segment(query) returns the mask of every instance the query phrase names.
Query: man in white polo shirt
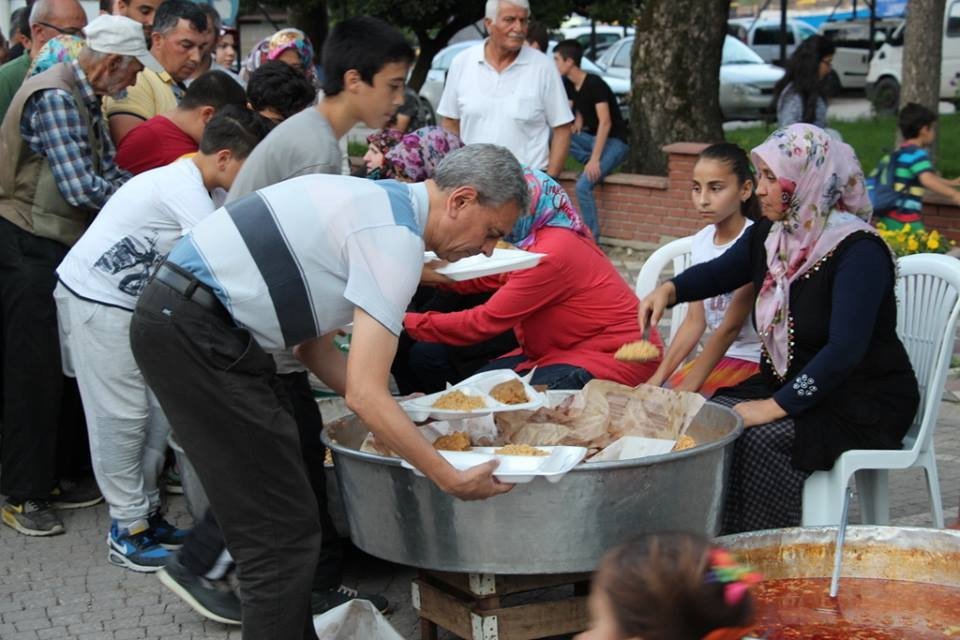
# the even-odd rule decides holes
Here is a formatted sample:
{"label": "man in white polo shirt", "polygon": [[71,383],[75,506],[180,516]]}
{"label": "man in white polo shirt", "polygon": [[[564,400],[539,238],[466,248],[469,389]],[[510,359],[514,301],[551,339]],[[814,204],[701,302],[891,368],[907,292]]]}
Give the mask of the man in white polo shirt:
{"label": "man in white polo shirt", "polygon": [[[413,184],[329,175],[304,175],[269,186],[227,204],[199,223],[176,245],[142,293],[133,316],[130,335],[134,356],[201,480],[238,570],[241,590],[243,639],[315,637],[308,601],[321,540],[317,503],[304,467],[297,426],[268,351],[291,349],[321,380],[340,394],[383,444],[413,464],[448,493],[464,499],[483,499],[510,490],[493,478],[494,463],[459,472],[438,455],[390,395],[388,381],[405,310],[419,282],[425,248],[450,261],[481,253],[491,254],[497,240],[510,231],[529,198],[520,165],[507,149],[479,143],[450,153],[438,167],[434,180]],[[354,328],[349,356],[345,359],[332,342],[338,328],[352,319]]]}
{"label": "man in white polo shirt", "polygon": [[437,112],[443,117],[443,127],[460,136],[467,145],[479,142],[491,143],[508,147],[520,162],[545,171],[554,178],[561,172],[569,149],[573,117],[561,78],[550,58],[542,53],[524,45],[530,12],[528,0],[488,0],[484,22],[490,35],[485,41],[460,53],[452,62]]}

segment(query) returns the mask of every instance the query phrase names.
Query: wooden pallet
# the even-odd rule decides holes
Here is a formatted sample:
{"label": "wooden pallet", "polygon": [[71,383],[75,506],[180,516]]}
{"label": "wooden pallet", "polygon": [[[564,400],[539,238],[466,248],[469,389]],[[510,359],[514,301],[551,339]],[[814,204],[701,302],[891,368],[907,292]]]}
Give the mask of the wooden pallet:
{"label": "wooden pallet", "polygon": [[[412,602],[419,615],[422,640],[438,640],[438,628],[445,629],[466,640],[529,640],[580,631],[586,628],[588,622],[587,601],[590,574],[520,575],[464,574],[429,571],[422,571],[412,585]],[[502,597],[534,590],[565,585],[574,585],[574,596],[556,600],[508,606],[500,604]]]}

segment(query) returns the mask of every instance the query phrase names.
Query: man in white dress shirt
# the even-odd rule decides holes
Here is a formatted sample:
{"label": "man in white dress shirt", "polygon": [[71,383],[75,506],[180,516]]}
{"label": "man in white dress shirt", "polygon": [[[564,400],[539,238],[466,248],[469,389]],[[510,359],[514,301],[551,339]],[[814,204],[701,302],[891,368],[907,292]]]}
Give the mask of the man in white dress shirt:
{"label": "man in white dress shirt", "polygon": [[502,145],[510,149],[521,163],[544,170],[554,178],[561,172],[569,149],[573,117],[561,78],[550,58],[542,53],[524,45],[530,13],[528,0],[487,0],[485,23],[490,36],[483,42],[460,53],[452,62],[438,109],[446,129],[460,136],[467,145],[480,142]]}

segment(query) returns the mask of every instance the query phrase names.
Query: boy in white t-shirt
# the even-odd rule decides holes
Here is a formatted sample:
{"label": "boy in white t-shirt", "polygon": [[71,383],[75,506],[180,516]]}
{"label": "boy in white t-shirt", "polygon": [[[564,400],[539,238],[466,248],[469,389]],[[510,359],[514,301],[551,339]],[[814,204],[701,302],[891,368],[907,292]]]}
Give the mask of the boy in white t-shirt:
{"label": "boy in white t-shirt", "polygon": [[[749,318],[754,298],[753,285],[746,285],[736,291],[698,302],[690,303],[685,317],[660,366],[648,383],[658,385],[666,383],[674,389],[699,392],[709,398],[720,388],[733,386],[759,372],[760,340]],[[707,262],[721,255],[743,237],[759,214],[759,205],[754,192],[754,182],[746,153],[735,144],[721,143],[706,148],[700,155],[693,174],[692,199],[700,214],[711,223],[693,236],[692,263],[697,264]],[[677,372],[678,367],[696,346],[708,328],[711,335],[701,354]]]}
{"label": "boy in white t-shirt", "polygon": [[157,482],[163,463],[170,428],[134,360],[129,341],[129,327],[138,296],[156,265],[189,228],[217,209],[210,192],[229,189],[240,167],[255,145],[269,132],[270,122],[252,111],[230,105],[219,111],[206,126],[198,155],[137,175],[116,192],[56,270],[60,281],[55,291],[65,366],[73,369],[78,381],[87,422],[95,477],[109,507],[112,524],[107,538],[109,562],[140,572],[155,572],[165,564],[169,550],[181,544],[185,533],[163,519]]}

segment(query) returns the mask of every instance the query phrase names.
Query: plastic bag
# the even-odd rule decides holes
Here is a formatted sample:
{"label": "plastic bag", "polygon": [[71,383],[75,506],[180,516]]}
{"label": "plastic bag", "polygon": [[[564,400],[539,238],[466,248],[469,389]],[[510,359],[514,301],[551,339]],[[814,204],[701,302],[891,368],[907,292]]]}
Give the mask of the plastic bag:
{"label": "plastic bag", "polygon": [[402,636],[395,630],[381,613],[369,601],[356,599],[350,601],[313,618],[318,640],[354,640],[362,638],[381,640],[404,640]]}

